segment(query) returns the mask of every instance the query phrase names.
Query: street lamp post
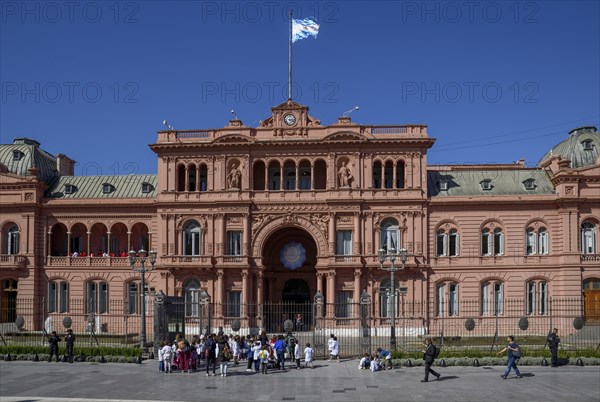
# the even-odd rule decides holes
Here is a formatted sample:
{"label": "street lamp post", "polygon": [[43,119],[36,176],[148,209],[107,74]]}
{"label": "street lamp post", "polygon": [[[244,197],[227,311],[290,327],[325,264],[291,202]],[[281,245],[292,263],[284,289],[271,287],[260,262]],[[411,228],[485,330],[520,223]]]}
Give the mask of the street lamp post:
{"label": "street lamp post", "polygon": [[[141,323],[140,346],[144,353],[148,353],[148,349],[146,339],[146,318],[145,287],[145,273],[153,270],[155,265],[157,252],[153,251],[147,252],[143,248],[137,252],[133,250],[129,251],[129,261],[131,268],[134,272],[139,272],[141,276],[141,289],[140,294],[141,316]],[[139,260],[140,264],[139,268],[135,267],[136,260]],[[148,269],[145,264],[148,259],[150,266]]]}
{"label": "street lamp post", "polygon": [[[396,252],[396,250],[392,248],[386,251],[383,248],[379,250],[378,255],[381,269],[390,272],[391,288],[391,324],[390,341],[391,349],[396,349],[395,319],[396,317],[396,292],[394,275],[396,271],[404,269],[408,254],[406,249],[402,248]],[[399,269],[395,264],[396,258],[400,258],[401,266]],[[384,267],[384,261],[389,260],[391,264],[390,267]]]}

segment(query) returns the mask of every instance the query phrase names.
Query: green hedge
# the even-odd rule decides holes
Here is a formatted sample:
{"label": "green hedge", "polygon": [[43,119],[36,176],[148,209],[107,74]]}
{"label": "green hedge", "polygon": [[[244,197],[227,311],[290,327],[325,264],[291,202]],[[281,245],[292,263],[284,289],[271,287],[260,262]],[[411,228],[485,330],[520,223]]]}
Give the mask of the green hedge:
{"label": "green hedge", "polygon": [[[111,356],[134,357],[136,358],[142,355],[142,350],[137,348],[101,347],[76,347],[74,349],[74,355],[77,356],[89,357],[102,356]],[[49,348],[44,346],[9,345],[11,346],[0,346],[0,355],[4,355],[8,354],[15,355],[49,355]],[[61,356],[66,354],[66,347],[59,347],[59,355]]]}

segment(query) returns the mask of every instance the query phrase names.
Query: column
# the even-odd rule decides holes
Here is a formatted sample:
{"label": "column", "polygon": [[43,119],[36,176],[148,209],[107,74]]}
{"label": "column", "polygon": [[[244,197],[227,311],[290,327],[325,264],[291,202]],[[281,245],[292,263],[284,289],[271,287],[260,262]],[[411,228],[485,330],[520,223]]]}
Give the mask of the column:
{"label": "column", "polygon": [[[360,303],[361,287],[361,270],[359,269],[355,269],[354,272],[354,285],[353,298],[353,302],[357,305],[356,303]],[[360,317],[360,307],[356,309],[355,313],[355,317]]]}
{"label": "column", "polygon": [[397,188],[396,183],[397,165],[397,161],[394,161],[392,165],[393,171],[393,175],[392,181],[393,179],[392,188],[396,189]]}
{"label": "column", "polygon": [[280,164],[280,191],[283,191],[284,189],[284,168],[283,164]]}
{"label": "column", "polygon": [[224,283],[223,279],[224,273],[223,269],[218,269],[216,273],[217,277],[216,296],[215,303],[217,304],[218,308],[217,312],[217,316],[221,317],[223,314],[223,307],[224,287],[223,289]]}
{"label": "column", "polygon": [[127,252],[128,252],[132,249],[131,246],[131,238],[132,232],[128,231],[127,234]]}
{"label": "column", "polygon": [[242,308],[241,315],[242,319],[248,319],[248,305],[249,301],[248,288],[248,270],[244,270],[241,272],[242,282]]}
{"label": "column", "polygon": [[154,248],[152,246],[152,233],[150,232],[148,232],[148,246],[149,250],[148,251],[154,250]]}
{"label": "column", "polygon": [[201,188],[200,175],[200,165],[199,163],[196,167],[196,186],[195,191],[197,191],[199,192]]}
{"label": "column", "polygon": [[257,293],[256,298],[256,302],[260,307],[264,302],[264,298],[263,279],[263,275],[262,271],[260,271],[256,273],[256,285]]}
{"label": "column", "polygon": [[[52,232],[50,231],[46,234],[48,234],[48,243],[47,252],[47,256],[51,256],[51,252],[52,236]],[[89,247],[89,240],[88,242],[88,249]],[[0,241],[1,243],[1,238]],[[89,239],[89,236],[88,237]]]}
{"label": "column", "polygon": [[310,171],[311,177],[310,186],[310,190],[314,190],[315,188],[314,183],[315,179],[314,174],[314,164],[311,160],[311,173]]}
{"label": "column", "polygon": [[269,176],[268,163],[265,162],[265,177],[264,182],[265,180],[264,189],[266,191],[270,190],[269,189]]}
{"label": "column", "polygon": [[357,211],[354,215],[353,220],[354,226],[353,243],[354,241],[353,248],[353,254],[356,255],[361,255],[362,253],[362,243],[360,227],[360,221],[361,215]]}
{"label": "column", "polygon": [[320,272],[317,272],[316,275],[317,292],[323,294],[323,278],[324,274]]}
{"label": "column", "polygon": [[382,161],[381,166],[381,173],[380,188],[383,189],[385,188],[385,161]]}
{"label": "column", "polygon": [[108,254],[110,254],[111,244],[111,232],[107,232],[107,250],[102,251],[105,252]]}
{"label": "column", "polygon": [[186,193],[189,189],[189,169],[187,165],[185,167],[185,182],[184,187],[185,185],[184,191],[186,191]]}
{"label": "column", "polygon": [[71,244],[71,231],[67,232],[67,256],[71,256],[72,255]]}
{"label": "column", "polygon": [[91,239],[92,232],[87,231],[87,246],[86,253],[89,257],[90,253]]}
{"label": "column", "polygon": [[336,217],[335,213],[330,213],[329,216],[330,217],[329,222],[328,239],[329,237],[329,254],[335,254],[335,246],[336,236],[335,221]]}
{"label": "column", "polygon": [[295,166],[295,190],[299,190],[299,166],[297,163]]}
{"label": "column", "polygon": [[335,303],[335,272],[327,272],[327,291],[326,302],[328,307],[327,310],[327,317],[332,319],[335,315],[334,309]]}
{"label": "column", "polygon": [[242,219],[243,228],[242,231],[242,255],[247,257],[250,253],[249,252],[249,246],[250,240],[249,242],[250,231],[249,218],[249,214],[243,214]]}

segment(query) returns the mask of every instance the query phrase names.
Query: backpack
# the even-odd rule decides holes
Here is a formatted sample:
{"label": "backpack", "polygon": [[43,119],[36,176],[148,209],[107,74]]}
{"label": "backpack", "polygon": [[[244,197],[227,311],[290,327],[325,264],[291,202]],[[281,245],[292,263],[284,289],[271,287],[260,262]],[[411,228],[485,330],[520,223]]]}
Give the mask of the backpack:
{"label": "backpack", "polygon": [[433,344],[434,350],[434,356],[433,354],[434,359],[437,359],[439,357],[441,350],[440,348],[434,345]]}
{"label": "backpack", "polygon": [[517,358],[521,358],[522,354],[522,348],[521,350],[520,346],[516,345],[516,351],[512,351],[512,353],[513,357]]}

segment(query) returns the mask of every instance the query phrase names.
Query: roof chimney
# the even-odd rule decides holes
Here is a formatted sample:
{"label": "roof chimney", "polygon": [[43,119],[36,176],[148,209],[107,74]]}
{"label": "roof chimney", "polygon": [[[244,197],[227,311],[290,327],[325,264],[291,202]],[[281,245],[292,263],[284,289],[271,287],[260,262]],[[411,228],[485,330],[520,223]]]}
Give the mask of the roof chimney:
{"label": "roof chimney", "polygon": [[61,153],[56,155],[57,170],[61,176],[74,176],[74,169],[75,161],[71,159],[65,155]]}

